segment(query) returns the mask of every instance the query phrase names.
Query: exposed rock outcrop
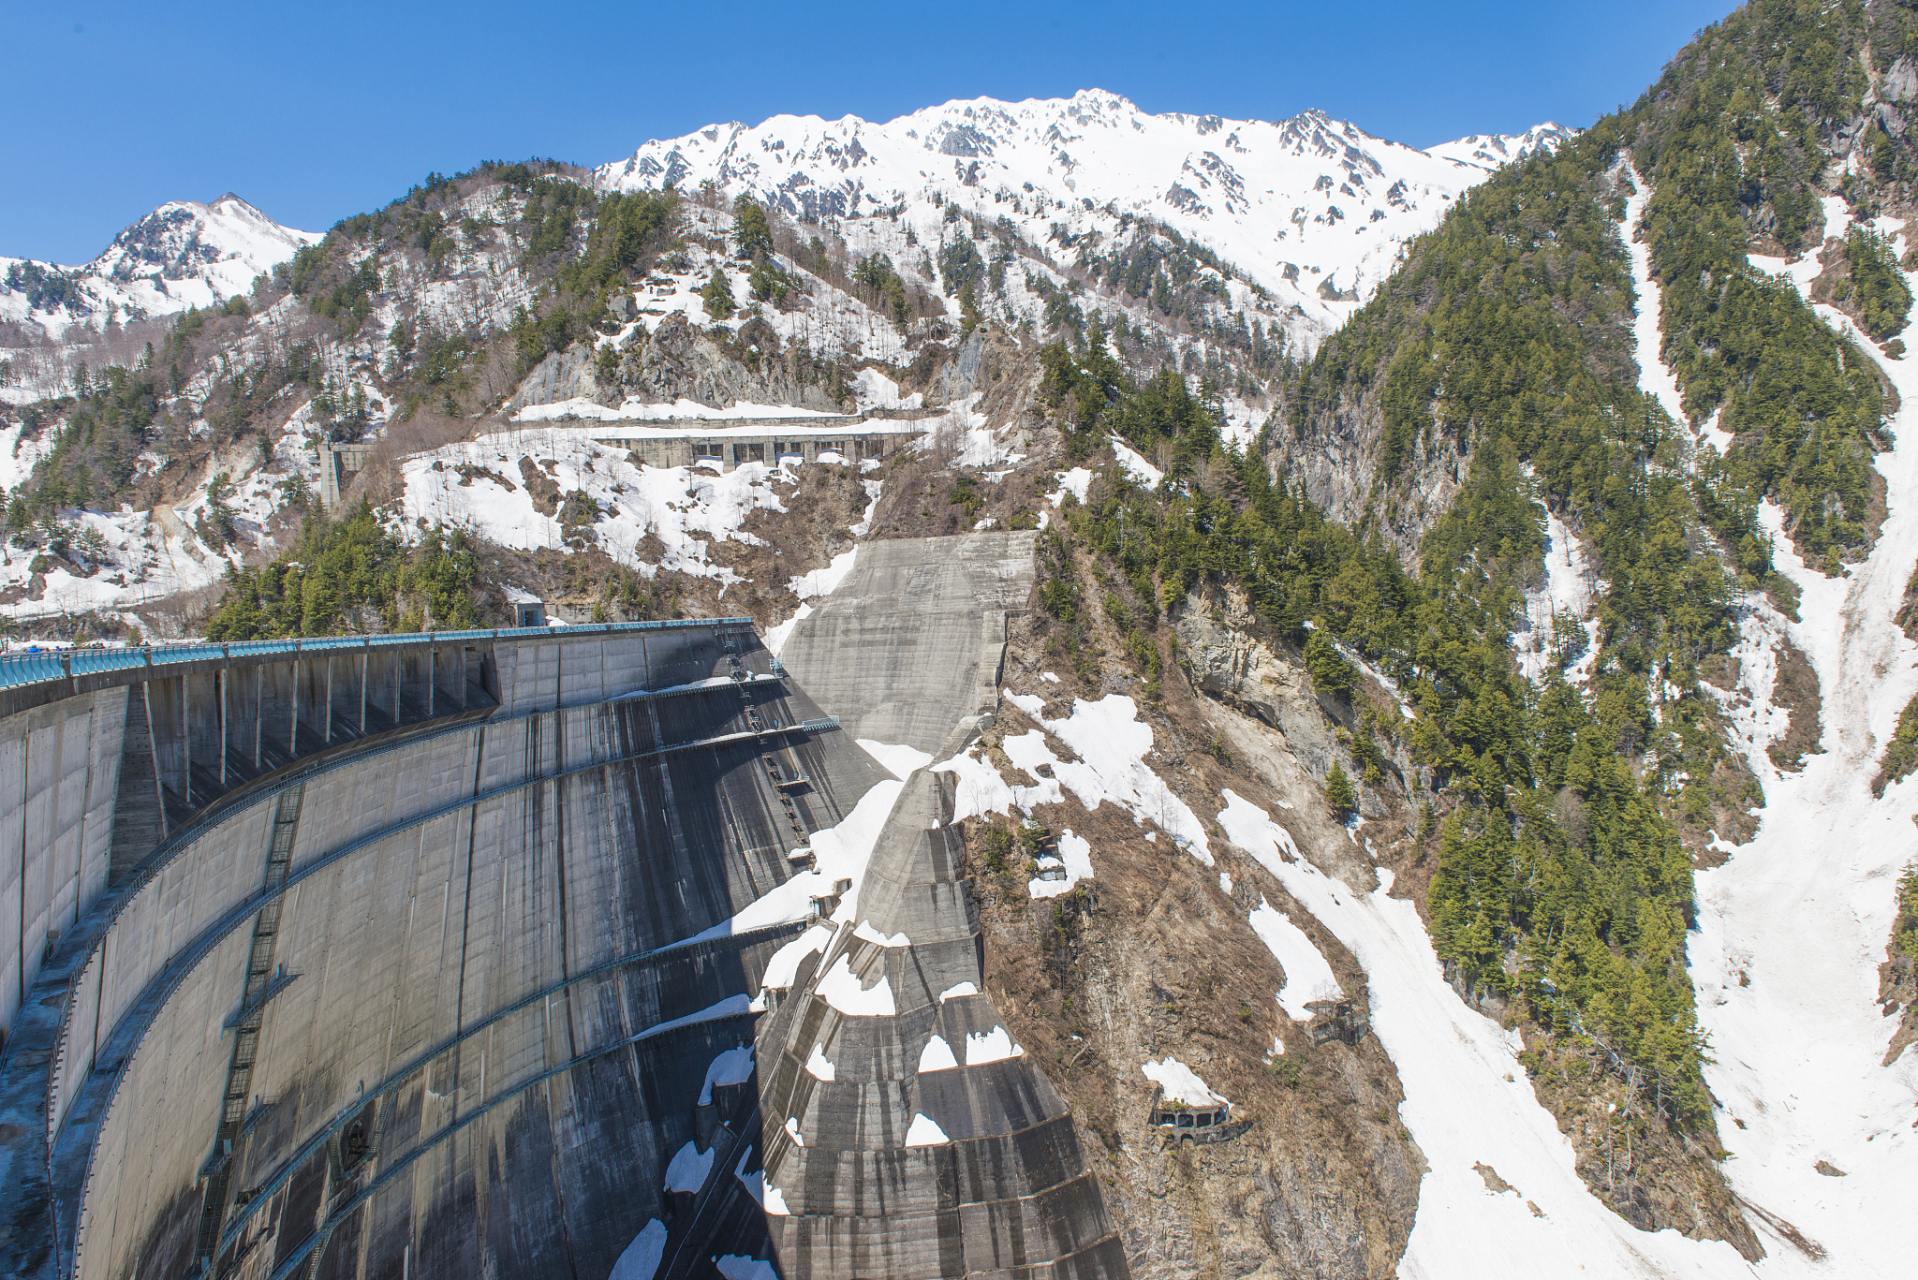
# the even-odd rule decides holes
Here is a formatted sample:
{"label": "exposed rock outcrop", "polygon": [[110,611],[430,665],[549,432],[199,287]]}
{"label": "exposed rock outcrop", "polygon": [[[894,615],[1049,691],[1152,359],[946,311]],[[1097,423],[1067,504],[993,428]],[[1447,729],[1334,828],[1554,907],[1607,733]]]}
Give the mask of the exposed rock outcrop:
{"label": "exposed rock outcrop", "polygon": [[651,403],[671,403],[685,398],[718,409],[742,402],[784,405],[830,413],[848,411],[852,405],[834,366],[819,362],[804,348],[782,344],[771,324],[750,321],[734,335],[704,330],[682,311],[664,318],[650,336],[636,332],[619,351],[617,361],[603,367],[596,347],[583,343],[547,355],[528,375],[508,406],[512,409],[582,398],[613,408],[629,397]]}

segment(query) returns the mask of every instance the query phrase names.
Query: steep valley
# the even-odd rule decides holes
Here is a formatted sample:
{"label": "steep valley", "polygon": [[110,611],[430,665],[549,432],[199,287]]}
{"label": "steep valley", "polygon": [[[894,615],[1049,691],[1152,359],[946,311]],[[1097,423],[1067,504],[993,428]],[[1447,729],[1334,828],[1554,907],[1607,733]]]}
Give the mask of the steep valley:
{"label": "steep valley", "polygon": [[236,197],[165,205],[79,268],[0,258],[0,856],[0,1272],[28,1276],[936,1277],[1882,1277],[1907,1270],[1918,1172],[1918,779],[1918,379],[1905,348],[1918,257],[1918,15],[1898,0],[1754,1],[1696,35],[1634,104],[1591,123],[1411,150],[1315,112],[1277,123],[1146,113],[1115,94],[942,104],[888,122],[785,116],[654,141],[605,166],[487,162],[315,235],[280,227]]}

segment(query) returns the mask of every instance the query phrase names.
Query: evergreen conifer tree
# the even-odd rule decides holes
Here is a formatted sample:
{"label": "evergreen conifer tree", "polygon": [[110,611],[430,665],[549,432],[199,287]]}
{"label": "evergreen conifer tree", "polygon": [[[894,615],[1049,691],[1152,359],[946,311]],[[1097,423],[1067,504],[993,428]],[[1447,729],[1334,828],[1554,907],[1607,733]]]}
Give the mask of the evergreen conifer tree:
{"label": "evergreen conifer tree", "polygon": [[742,195],[734,203],[733,239],[739,256],[762,263],[770,258],[774,248],[769,220],[765,208],[748,196]]}
{"label": "evergreen conifer tree", "polygon": [[1327,777],[1325,791],[1327,803],[1335,817],[1342,821],[1348,820],[1356,808],[1357,800],[1354,789],[1340,764],[1335,760]]}
{"label": "evergreen conifer tree", "polygon": [[715,266],[701,293],[704,308],[709,316],[716,321],[727,319],[735,313],[736,306],[726,274],[721,268]]}

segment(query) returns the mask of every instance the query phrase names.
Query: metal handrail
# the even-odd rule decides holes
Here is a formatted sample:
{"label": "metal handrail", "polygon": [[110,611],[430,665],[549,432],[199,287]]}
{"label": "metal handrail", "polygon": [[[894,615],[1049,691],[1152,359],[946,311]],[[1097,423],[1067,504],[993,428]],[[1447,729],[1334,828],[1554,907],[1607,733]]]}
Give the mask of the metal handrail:
{"label": "metal handrail", "polygon": [[298,656],[307,653],[431,646],[474,641],[510,642],[540,637],[562,640],[657,630],[753,626],[751,617],[730,617],[591,624],[561,627],[532,627],[351,636],[329,636],[216,643],[209,642],[113,649],[65,649],[0,654],[0,690],[132,669],[145,669],[160,675],[159,668],[190,662],[229,661],[236,657]]}

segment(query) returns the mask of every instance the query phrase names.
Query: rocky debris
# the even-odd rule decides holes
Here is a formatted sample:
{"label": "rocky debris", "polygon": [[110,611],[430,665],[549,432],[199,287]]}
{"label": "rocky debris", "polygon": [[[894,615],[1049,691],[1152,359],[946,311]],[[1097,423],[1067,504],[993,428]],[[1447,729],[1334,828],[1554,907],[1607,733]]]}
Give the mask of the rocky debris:
{"label": "rocky debris", "polygon": [[[1347,991],[1363,993],[1367,984],[1354,959],[1265,869],[1214,834],[1209,867],[1112,804],[1088,812],[1070,797],[1033,815],[1050,832],[1068,828],[1091,845],[1095,877],[1054,898],[1032,899],[1029,868],[990,863],[985,822],[969,822],[968,847],[985,946],[987,988],[1015,1036],[1068,1099],[1137,1277],[1381,1278],[1393,1274],[1412,1227],[1424,1162],[1396,1113],[1402,1096],[1395,1070],[1367,1025],[1364,997],[1331,1002],[1318,1034],[1287,1017],[1274,998],[1286,976],[1247,918],[1264,901],[1306,928]],[[1221,787],[1254,798],[1287,825],[1308,857],[1361,885],[1375,884],[1363,849],[1326,811],[1321,790],[1284,735],[1196,688],[1170,668],[1154,692],[1103,662],[1081,669],[1049,647],[1056,623],[1036,613],[1012,623],[1005,687],[1057,702],[1124,690],[1138,699],[1155,736],[1150,766],[1202,816],[1218,810]],[[1167,1142],[1151,1121],[1151,1089],[1138,1064],[1168,1054],[1177,1056],[1232,1102],[1232,1120],[1218,1141]],[[1329,755],[1334,741],[1302,671],[1263,692],[1274,720],[1318,732]],[[1023,729],[1022,713],[1008,703],[987,740],[988,755],[1009,779],[1019,776],[992,740]],[[1262,660],[1276,674],[1286,665],[1267,650]],[[1085,643],[1112,639],[1094,627]]]}
{"label": "rocky debris", "polygon": [[1321,1045],[1335,1040],[1353,1047],[1371,1030],[1369,1020],[1362,1010],[1355,1010],[1354,1002],[1349,1000],[1309,1001],[1305,1007],[1313,1016],[1306,1029],[1313,1045]]}
{"label": "rocky debris", "polygon": [[1241,601],[1229,595],[1217,609],[1208,608],[1205,599],[1192,597],[1174,626],[1181,651],[1194,684],[1203,692],[1218,697],[1280,733],[1287,747],[1321,782],[1335,760],[1341,758],[1334,734],[1303,664],[1280,656],[1252,633],[1252,619]]}

